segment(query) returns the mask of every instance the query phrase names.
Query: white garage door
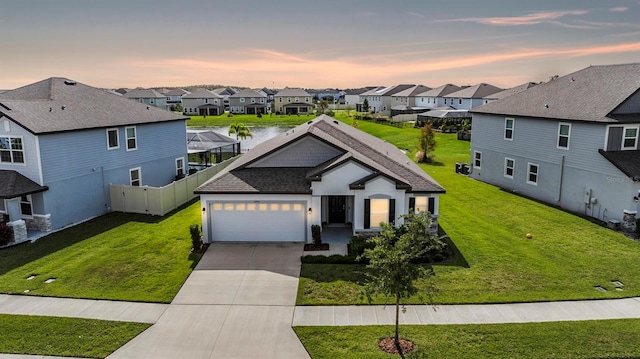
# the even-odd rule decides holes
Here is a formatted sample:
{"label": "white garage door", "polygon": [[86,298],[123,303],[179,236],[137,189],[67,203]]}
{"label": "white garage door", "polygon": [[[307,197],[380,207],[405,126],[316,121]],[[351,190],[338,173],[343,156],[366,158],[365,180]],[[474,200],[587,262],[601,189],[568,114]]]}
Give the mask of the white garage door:
{"label": "white garage door", "polygon": [[220,242],[240,241],[245,242],[304,242],[306,230],[306,210],[304,202],[219,202],[210,204],[211,227],[212,240]]}

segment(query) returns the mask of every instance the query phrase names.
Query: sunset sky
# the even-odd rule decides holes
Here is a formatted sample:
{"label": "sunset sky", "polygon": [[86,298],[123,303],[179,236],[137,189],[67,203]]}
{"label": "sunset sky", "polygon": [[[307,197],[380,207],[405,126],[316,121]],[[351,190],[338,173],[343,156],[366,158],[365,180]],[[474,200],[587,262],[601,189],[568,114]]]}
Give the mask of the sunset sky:
{"label": "sunset sky", "polygon": [[563,75],[591,65],[640,62],[640,0],[540,0],[532,1],[510,0],[405,1],[401,0],[224,0],[2,0],[0,7],[0,89],[11,89],[54,76],[67,77],[95,87],[129,87],[184,86],[198,84],[220,84],[253,87],[351,88],[365,86],[411,83],[434,87],[447,83],[468,86],[482,81],[506,88],[530,81],[547,81],[551,75]]}

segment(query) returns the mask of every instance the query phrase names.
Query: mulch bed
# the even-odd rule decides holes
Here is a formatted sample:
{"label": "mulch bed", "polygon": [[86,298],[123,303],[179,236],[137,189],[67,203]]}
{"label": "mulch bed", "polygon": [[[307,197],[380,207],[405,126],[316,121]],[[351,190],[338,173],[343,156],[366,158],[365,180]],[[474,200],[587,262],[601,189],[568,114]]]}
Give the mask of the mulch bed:
{"label": "mulch bed", "polygon": [[[399,354],[399,353],[395,344],[395,339],[392,337],[388,337],[381,339],[378,343],[379,348],[383,351],[392,354]],[[401,349],[403,353],[407,353],[412,352],[415,348],[414,342],[400,338],[399,340]]]}
{"label": "mulch bed", "polygon": [[321,243],[320,245],[316,246],[316,245],[312,243],[308,243],[304,245],[304,251],[312,251],[329,250],[329,243]]}
{"label": "mulch bed", "polygon": [[196,251],[195,252],[193,248],[191,248],[191,253],[205,254],[204,253],[206,252],[210,245],[210,243],[204,243],[206,244],[202,244],[200,249]]}

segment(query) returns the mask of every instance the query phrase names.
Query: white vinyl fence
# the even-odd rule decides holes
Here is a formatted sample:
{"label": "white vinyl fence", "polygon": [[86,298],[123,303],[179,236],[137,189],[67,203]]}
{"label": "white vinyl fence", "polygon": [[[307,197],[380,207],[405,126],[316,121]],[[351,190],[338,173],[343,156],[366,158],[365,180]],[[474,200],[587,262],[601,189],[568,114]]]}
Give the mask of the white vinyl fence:
{"label": "white vinyl fence", "polygon": [[234,157],[217,164],[206,169],[185,177],[163,187],[135,186],[116,184],[110,184],[110,190],[111,210],[116,211],[130,213],[137,213],[163,216],[168,213],[191,200],[197,196],[193,192],[196,188],[204,183],[230,164],[239,157]]}

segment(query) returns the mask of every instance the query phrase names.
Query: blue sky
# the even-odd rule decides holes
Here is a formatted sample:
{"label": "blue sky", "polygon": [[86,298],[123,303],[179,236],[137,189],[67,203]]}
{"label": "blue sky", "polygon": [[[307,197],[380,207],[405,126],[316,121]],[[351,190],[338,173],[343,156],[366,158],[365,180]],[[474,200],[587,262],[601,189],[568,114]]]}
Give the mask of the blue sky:
{"label": "blue sky", "polygon": [[352,87],[414,83],[434,87],[447,83],[462,85],[486,82],[502,87],[510,87],[529,81],[544,81],[554,74],[564,75],[590,65],[640,62],[640,0],[535,0],[382,1],[376,0],[270,0],[181,0],[2,0],[0,17],[0,89],[14,88],[53,76],[67,77],[96,87],[181,86],[196,84],[221,84],[254,87]]}

